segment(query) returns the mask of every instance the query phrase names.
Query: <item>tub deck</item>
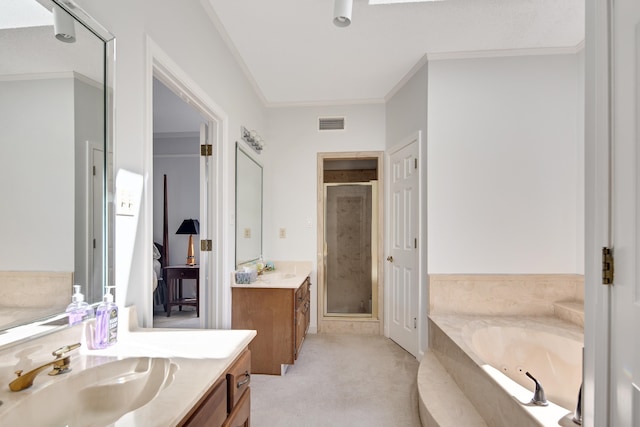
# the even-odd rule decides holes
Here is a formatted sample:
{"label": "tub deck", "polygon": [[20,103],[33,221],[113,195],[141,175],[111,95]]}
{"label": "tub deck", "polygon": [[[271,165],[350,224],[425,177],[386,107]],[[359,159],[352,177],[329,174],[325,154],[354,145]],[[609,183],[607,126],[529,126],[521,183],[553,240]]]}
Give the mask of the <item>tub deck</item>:
{"label": "tub deck", "polygon": [[[526,426],[577,426],[571,420],[573,411],[551,403],[546,408],[527,404],[531,398],[533,387],[529,389],[520,386],[486,364],[471,348],[469,335],[475,327],[490,326],[519,326],[561,335],[571,339],[582,340],[583,333],[580,327],[565,320],[549,316],[542,317],[484,316],[457,314],[442,314],[429,316],[429,351],[421,363],[421,371],[432,373],[428,376],[419,376],[418,380],[421,402],[421,418],[424,426],[444,426],[461,424],[447,421],[447,417],[437,416],[438,413],[455,412],[461,407],[469,408],[464,412],[471,413],[474,425],[483,425],[476,419],[477,414],[487,425],[499,427]],[[426,398],[429,388],[443,388],[444,383],[453,395],[457,393],[453,388],[457,387],[461,395],[469,401],[470,407],[456,399],[443,402]],[[438,363],[447,371],[438,373]],[[436,408],[437,405],[446,405],[445,410]],[[454,383],[445,381],[448,374]],[[472,415],[473,409],[478,413]]]}

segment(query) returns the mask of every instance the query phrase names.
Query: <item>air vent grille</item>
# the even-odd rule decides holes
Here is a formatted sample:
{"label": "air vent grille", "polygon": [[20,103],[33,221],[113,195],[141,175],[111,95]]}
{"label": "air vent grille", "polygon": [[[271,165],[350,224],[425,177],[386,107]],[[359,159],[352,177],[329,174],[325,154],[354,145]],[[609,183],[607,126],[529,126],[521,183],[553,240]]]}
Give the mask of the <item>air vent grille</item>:
{"label": "air vent grille", "polygon": [[320,117],[318,120],[318,131],[342,130],[346,129],[345,128],[345,117]]}

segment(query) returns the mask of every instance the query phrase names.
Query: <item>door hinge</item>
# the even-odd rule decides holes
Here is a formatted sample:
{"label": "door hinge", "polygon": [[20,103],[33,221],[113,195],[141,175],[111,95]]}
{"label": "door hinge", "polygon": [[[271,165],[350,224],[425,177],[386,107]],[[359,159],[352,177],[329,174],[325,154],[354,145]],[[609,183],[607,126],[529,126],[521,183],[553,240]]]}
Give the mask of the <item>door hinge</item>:
{"label": "door hinge", "polygon": [[208,239],[205,239],[201,240],[201,251],[212,251],[212,240]]}
{"label": "door hinge", "polygon": [[418,159],[416,158],[414,158],[414,169],[417,169],[418,167]]}
{"label": "door hinge", "polygon": [[417,318],[414,317],[414,329],[417,329]]}
{"label": "door hinge", "polygon": [[93,239],[93,249],[96,249],[96,239]]}
{"label": "door hinge", "polygon": [[205,157],[208,156],[212,156],[212,152],[213,152],[212,148],[212,144],[205,144],[201,145],[201,156]]}
{"label": "door hinge", "polygon": [[94,166],[93,165],[92,170],[93,176],[96,176],[96,167]]}
{"label": "door hinge", "polygon": [[609,285],[613,284],[614,274],[614,261],[612,252],[612,248],[604,247],[602,249],[602,285]]}
{"label": "door hinge", "polygon": [[414,238],[414,249],[417,249],[417,238]]}

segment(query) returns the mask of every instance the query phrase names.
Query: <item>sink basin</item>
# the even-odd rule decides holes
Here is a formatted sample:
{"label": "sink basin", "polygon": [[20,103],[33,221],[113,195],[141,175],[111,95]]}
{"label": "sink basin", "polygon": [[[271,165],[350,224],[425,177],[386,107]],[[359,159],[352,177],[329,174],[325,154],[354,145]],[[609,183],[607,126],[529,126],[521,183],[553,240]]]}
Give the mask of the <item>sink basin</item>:
{"label": "sink basin", "polygon": [[261,276],[259,276],[258,280],[266,283],[270,283],[279,281],[289,279],[296,277],[297,276],[293,273],[289,273],[276,272],[272,273],[266,273]]}
{"label": "sink basin", "polygon": [[[73,371],[54,377],[47,377],[45,372],[36,379],[32,388],[16,393],[18,403],[6,414],[2,414],[2,424],[7,425],[72,426],[103,426],[113,423],[126,414],[143,406],[155,398],[159,392],[172,382],[177,365],[166,358],[132,357],[108,363],[84,370]],[[38,382],[46,381],[51,378],[51,383],[38,388]]]}

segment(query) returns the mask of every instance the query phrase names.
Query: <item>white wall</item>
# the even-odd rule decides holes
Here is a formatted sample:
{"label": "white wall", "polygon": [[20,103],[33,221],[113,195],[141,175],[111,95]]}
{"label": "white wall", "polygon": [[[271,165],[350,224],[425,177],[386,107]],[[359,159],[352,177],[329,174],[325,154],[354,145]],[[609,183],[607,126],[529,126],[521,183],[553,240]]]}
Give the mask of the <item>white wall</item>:
{"label": "white wall", "polygon": [[[154,184],[153,207],[153,241],[162,244],[163,240],[163,208],[164,196],[163,175],[167,174],[169,254],[169,265],[179,265],[186,264],[188,241],[188,235],[176,235],[177,230],[185,219],[200,219],[200,177],[199,136],[193,137],[184,137],[168,136],[163,138],[155,137],[154,142],[154,157],[153,180]],[[196,262],[200,261],[200,253],[199,236],[193,236]]]}
{"label": "white wall", "polygon": [[[382,151],[385,147],[385,110],[383,104],[342,106],[274,108],[268,111],[268,131],[264,136],[267,144],[262,155],[264,167],[264,227],[263,231],[266,260],[289,260],[312,261],[314,266],[312,274],[311,329],[317,328],[317,162],[317,154],[323,152],[368,151]],[[346,116],[346,131],[317,132],[317,121],[319,116]],[[278,233],[280,228],[286,228],[286,239],[280,239]]]}
{"label": "white wall", "polygon": [[[228,126],[223,155],[219,165],[225,168],[224,185],[225,193],[220,195],[222,203],[229,207],[234,205],[233,193],[233,147],[242,124],[263,134],[264,124],[264,108],[211,21],[200,1],[177,2],[172,0],[141,0],[133,2],[122,0],[106,2],[98,0],[78,0],[79,5],[116,36],[116,95],[115,172],[124,169],[142,175],[147,188],[152,184],[151,167],[145,160],[145,143],[151,138],[147,133],[145,120],[151,106],[146,104],[145,87],[151,87],[151,79],[145,68],[147,36],[212,100],[228,115]],[[121,306],[135,304],[141,307],[151,303],[149,288],[141,284],[147,279],[150,283],[151,265],[150,242],[145,241],[144,229],[151,230],[152,206],[142,206],[139,219],[121,218],[129,222],[136,231],[135,238],[130,240],[121,234],[125,227],[116,230],[116,274],[120,279],[116,301]],[[221,236],[227,262],[222,268],[229,270],[233,267],[233,224],[226,223],[226,236]],[[143,317],[144,310],[139,309],[139,321],[146,325],[150,320]],[[118,258],[128,253],[132,253],[132,260]]]}
{"label": "white wall", "polygon": [[0,135],[3,142],[0,146],[0,194],[2,198],[2,208],[0,212],[0,270],[17,271],[74,271],[74,117],[73,78],[0,81],[0,115],[4,124],[0,127]]}
{"label": "white wall", "polygon": [[582,198],[578,194],[584,186],[579,164],[582,139],[580,114],[579,55],[563,55],[430,61],[429,66],[428,138],[429,273],[581,273],[582,241]]}
{"label": "white wall", "polygon": [[[428,66],[426,63],[417,69],[407,82],[390,97],[386,103],[386,147],[389,148],[396,145],[413,133],[420,131],[426,136],[427,126]],[[426,138],[423,138],[423,145],[426,145]]]}

